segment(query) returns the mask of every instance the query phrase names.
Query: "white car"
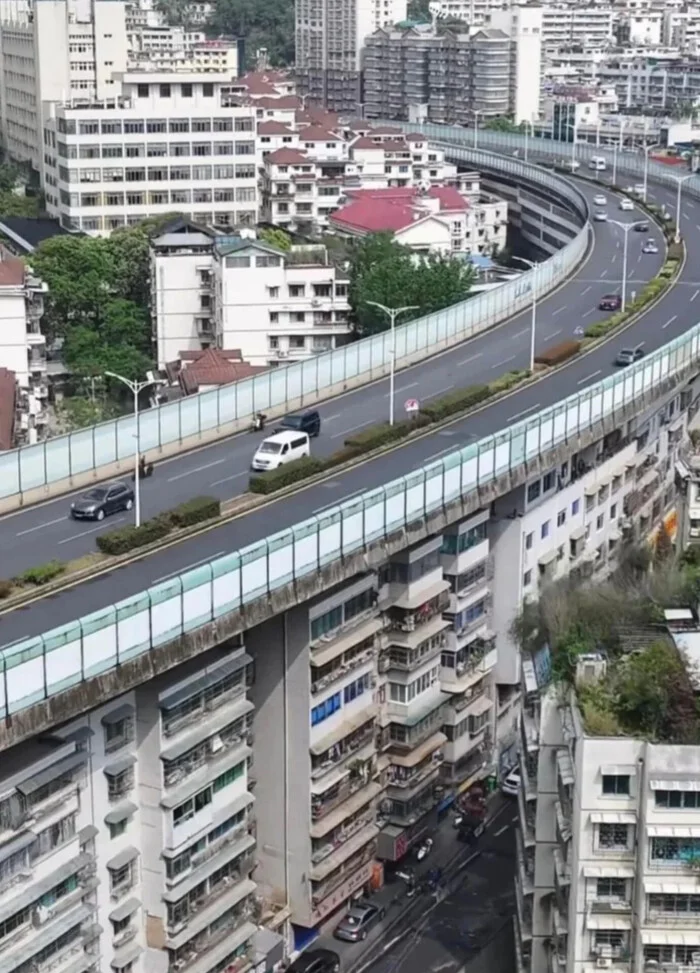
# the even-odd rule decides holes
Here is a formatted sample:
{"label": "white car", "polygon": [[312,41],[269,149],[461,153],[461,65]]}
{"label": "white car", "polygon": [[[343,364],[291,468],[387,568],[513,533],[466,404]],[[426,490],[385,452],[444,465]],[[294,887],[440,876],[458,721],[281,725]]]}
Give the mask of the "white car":
{"label": "white car", "polygon": [[559,162],[560,167],[575,172],[580,168],[580,164],[577,160],[570,159]]}
{"label": "white car", "polygon": [[631,195],[634,195],[643,199],[645,195],[644,184],[636,184],[626,187],[625,192]]}
{"label": "white car", "polygon": [[606,211],[595,211],[593,218],[595,222],[606,222],[608,218]]}
{"label": "white car", "polygon": [[597,194],[594,198],[594,204],[597,206],[606,206],[607,202],[606,196],[602,194]]}
{"label": "white car", "polygon": [[517,796],[519,792],[521,784],[521,779],[519,769],[511,770],[501,783],[501,790],[504,795],[511,796]]}
{"label": "white car", "polygon": [[659,254],[659,247],[653,239],[649,239],[643,246],[642,251],[645,254]]}
{"label": "white car", "polygon": [[634,205],[633,201],[628,198],[621,198],[619,205],[619,209],[622,211],[634,211]]}

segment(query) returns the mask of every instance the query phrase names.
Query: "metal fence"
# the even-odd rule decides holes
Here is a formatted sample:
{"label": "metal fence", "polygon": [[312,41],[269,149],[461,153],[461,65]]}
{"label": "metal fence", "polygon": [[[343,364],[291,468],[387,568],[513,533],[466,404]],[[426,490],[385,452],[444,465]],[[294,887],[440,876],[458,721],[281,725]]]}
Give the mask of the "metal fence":
{"label": "metal fence", "polygon": [[544,410],[538,414],[396,480],[329,509],[293,527],[263,539],[243,549],[153,586],[148,590],[37,637],[1,649],[2,681],[0,689],[0,716],[11,714],[127,662],[290,584],[318,572],[324,566],[343,557],[359,552],[529,461],[589,429],[622,408],[640,404],[645,393],[700,359],[700,324],[638,363]]}
{"label": "metal fence", "polygon": [[[387,374],[391,358],[391,341],[388,331],[327,353],[140,413],[138,435],[141,452],[175,451],[236,430],[236,424],[249,423],[256,412],[281,413],[327,398],[349,387],[359,386]],[[396,364],[400,368],[463,341],[529,306],[533,285],[541,297],[567,277],[583,257],[588,242],[585,230],[557,254],[540,265],[536,274],[531,271],[512,281],[439,312],[418,318],[396,329]],[[108,476],[110,465],[130,459],[134,454],[136,430],[133,414],[27,447],[0,453],[0,499],[22,496],[53,484],[65,483],[103,468]],[[569,199],[584,225],[587,215],[585,200],[577,189],[555,175],[517,160],[458,145],[451,154],[476,167],[498,168],[520,180],[555,189]]]}

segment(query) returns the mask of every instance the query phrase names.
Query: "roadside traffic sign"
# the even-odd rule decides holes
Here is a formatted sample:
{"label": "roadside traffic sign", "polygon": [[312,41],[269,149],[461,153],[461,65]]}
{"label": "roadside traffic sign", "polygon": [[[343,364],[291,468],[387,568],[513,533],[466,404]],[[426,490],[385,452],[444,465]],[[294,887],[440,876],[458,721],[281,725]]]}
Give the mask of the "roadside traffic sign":
{"label": "roadside traffic sign", "polygon": [[419,402],[416,398],[406,399],[404,406],[406,413],[410,414],[415,413],[419,411]]}

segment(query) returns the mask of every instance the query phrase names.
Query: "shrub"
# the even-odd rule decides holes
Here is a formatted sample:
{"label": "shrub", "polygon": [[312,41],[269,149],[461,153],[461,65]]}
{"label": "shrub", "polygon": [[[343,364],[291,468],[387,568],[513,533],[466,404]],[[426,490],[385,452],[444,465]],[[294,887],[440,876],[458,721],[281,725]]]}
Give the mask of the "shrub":
{"label": "shrub", "polygon": [[41,586],[49,582],[62,574],[65,570],[65,565],[58,561],[54,560],[29,569],[22,573],[17,579],[20,583]]}
{"label": "shrub", "polygon": [[675,243],[675,240],[668,243],[667,252],[667,256],[668,260],[675,260],[679,262],[683,259],[684,253],[684,249],[682,243]]}
{"label": "shrub", "polygon": [[103,553],[114,556],[123,554],[154,542],[168,535],[172,529],[172,522],[167,514],[147,521],[138,527],[129,526],[100,535],[96,539],[98,549]]}
{"label": "shrub", "polygon": [[597,322],[585,329],[585,337],[592,338],[599,338],[604,336],[614,329],[617,326],[618,322],[614,322],[613,324],[612,319],[606,321]]}
{"label": "shrub", "polygon": [[494,395],[504,392],[516,386],[529,376],[529,370],[525,369],[513,370],[506,373],[497,379],[489,383],[489,390]]}
{"label": "shrub", "polygon": [[580,349],[580,342],[575,340],[567,340],[551,347],[536,356],[535,361],[540,364],[548,366],[553,366],[562,363],[577,354]]}
{"label": "shrub", "polygon": [[345,447],[361,452],[368,452],[392,442],[405,438],[412,432],[416,425],[410,421],[403,421],[394,424],[384,423],[361,430],[350,435],[344,442]]}
{"label": "shrub", "polygon": [[4,599],[8,597],[12,591],[14,586],[12,582],[8,580],[0,580],[0,600]]}
{"label": "shrub", "polygon": [[305,457],[282,466],[276,470],[249,477],[249,491],[253,493],[267,495],[275,492],[285,487],[302,481],[324,470],[327,464],[321,459],[314,457]]}
{"label": "shrub", "polygon": [[181,504],[169,511],[168,515],[173,526],[179,528],[190,526],[201,522],[219,517],[221,504],[217,498],[201,496],[192,499]]}
{"label": "shrub", "polygon": [[454,414],[464,411],[486,400],[493,394],[488,385],[475,385],[456,391],[423,406],[422,411],[431,421],[435,422]]}

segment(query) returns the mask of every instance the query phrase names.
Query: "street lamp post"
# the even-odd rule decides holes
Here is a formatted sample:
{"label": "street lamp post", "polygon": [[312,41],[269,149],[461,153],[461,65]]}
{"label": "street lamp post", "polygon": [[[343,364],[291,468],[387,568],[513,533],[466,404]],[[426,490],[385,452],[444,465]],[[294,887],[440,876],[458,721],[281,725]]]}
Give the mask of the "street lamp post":
{"label": "street lamp post", "polygon": [[139,467],[140,455],[139,432],[139,394],[146,388],[161,383],[156,379],[137,382],[115,373],[106,370],[105,376],[115,379],[127,386],[132,393],[134,398],[135,445],[134,468],[134,483],[135,487],[134,494],[135,526],[140,527],[140,486]]}
{"label": "street lamp post", "polygon": [[396,308],[390,308],[378,302],[370,301],[364,302],[369,305],[377,308],[387,314],[390,320],[391,343],[390,354],[390,359],[389,424],[394,425],[394,393],[395,371],[395,326],[396,318],[401,314],[418,308],[418,306],[404,306]]}
{"label": "street lamp post", "polygon": [[525,163],[529,162],[528,161],[528,148],[529,144],[530,130],[532,133],[532,137],[534,140],[534,125],[533,121],[529,120],[524,120],[523,123],[525,127],[525,135],[524,158]]}
{"label": "street lamp post", "polygon": [[571,169],[573,173],[576,168],[576,155],[577,137],[578,127],[576,121],[574,121],[573,126],[572,149]]}
{"label": "street lamp post", "polygon": [[474,131],[473,148],[476,149],[478,148],[478,118],[481,113],[482,115],[482,110],[472,109],[472,113],[474,117]]}
{"label": "street lamp post", "polygon": [[530,359],[530,373],[534,372],[535,360],[536,319],[537,309],[537,290],[536,288],[538,263],[519,256],[514,256],[513,259],[524,264],[533,270],[532,293],[531,324]]}
{"label": "street lamp post", "polygon": [[621,311],[624,312],[626,307],[627,266],[628,248],[628,237],[629,233],[640,221],[636,221],[628,223],[614,220],[608,220],[609,223],[620,228],[624,234],[623,259],[621,289]]}
{"label": "street lamp post", "polygon": [[613,162],[612,185],[616,185],[617,179],[617,153],[618,149],[616,144],[613,144]]}
{"label": "street lamp post", "polygon": [[682,186],[684,182],[693,177],[693,173],[682,176],[672,176],[676,179],[677,185],[676,221],[676,227],[674,239],[674,242],[678,244],[681,238],[680,230],[681,210],[681,204]]}

